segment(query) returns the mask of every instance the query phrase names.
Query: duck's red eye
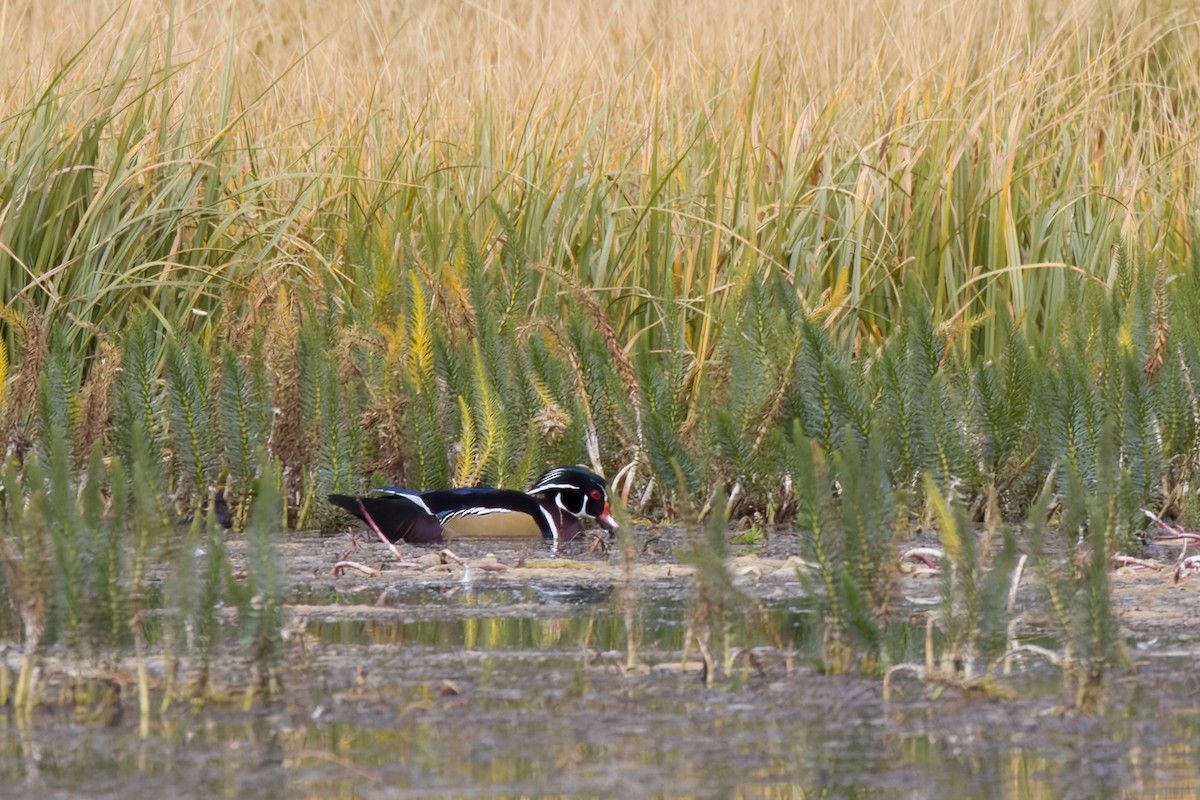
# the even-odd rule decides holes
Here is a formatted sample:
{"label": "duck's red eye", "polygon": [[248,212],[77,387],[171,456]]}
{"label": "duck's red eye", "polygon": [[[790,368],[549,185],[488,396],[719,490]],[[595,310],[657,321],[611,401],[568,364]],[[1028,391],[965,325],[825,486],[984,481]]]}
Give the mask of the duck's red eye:
{"label": "duck's red eye", "polygon": [[598,489],[593,489],[589,494],[592,499],[599,500],[603,498],[603,493]]}

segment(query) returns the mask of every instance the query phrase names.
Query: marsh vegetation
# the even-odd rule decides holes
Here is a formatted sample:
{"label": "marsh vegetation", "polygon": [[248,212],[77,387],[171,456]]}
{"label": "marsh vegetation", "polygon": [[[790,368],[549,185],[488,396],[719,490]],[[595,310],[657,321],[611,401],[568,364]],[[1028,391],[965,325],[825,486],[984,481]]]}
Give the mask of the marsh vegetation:
{"label": "marsh vegetation", "polygon": [[[817,672],[892,692],[916,677],[918,686],[995,696],[1012,691],[1022,672],[1052,670],[1065,706],[1099,714],[1112,681],[1134,662],[1113,601],[1114,566],[1169,557],[1186,591],[1200,449],[1200,276],[1196,253],[1200,30],[1186,8],[1113,2],[949,4],[910,0],[806,9],[754,0],[734,17],[710,3],[260,3],[230,16],[209,4],[19,2],[0,5],[0,428],[5,454],[0,523],[4,636],[15,654],[0,669],[0,696],[29,719],[36,707],[74,706],[88,717],[130,692],[143,730],[189,708],[278,703],[296,645],[295,531],[341,532],[346,520],[321,499],[378,485],[523,487],[548,465],[582,463],[604,475],[637,533],[580,559],[611,564],[622,675],[640,675],[642,578],[662,523],[687,529],[665,552],[689,582],[681,639],[666,650],[685,664],[697,655],[710,691],[767,668],[754,647],[811,658]],[[778,555],[809,615],[802,649],[746,589],[729,558],[750,548]],[[936,570],[937,607],[912,624],[911,564]],[[1176,550],[1153,547],[1168,521]]]}

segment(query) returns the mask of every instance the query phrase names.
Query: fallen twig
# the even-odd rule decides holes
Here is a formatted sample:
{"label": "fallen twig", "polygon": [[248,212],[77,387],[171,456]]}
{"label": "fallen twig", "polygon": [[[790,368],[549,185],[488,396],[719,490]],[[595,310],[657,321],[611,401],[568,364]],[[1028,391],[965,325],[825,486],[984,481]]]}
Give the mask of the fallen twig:
{"label": "fallen twig", "polygon": [[945,553],[941,548],[931,547],[916,547],[902,552],[900,556],[900,561],[911,558],[920,562],[931,569],[936,571],[938,567],[934,559],[941,559],[945,557]]}
{"label": "fallen twig", "polygon": [[403,556],[395,545],[384,535],[367,510],[362,502],[361,498],[358,498],[359,507],[363,514],[363,517],[371,528],[378,536],[383,543],[391,550],[397,561],[404,562],[405,560]]}
{"label": "fallen twig", "polygon": [[900,672],[910,672],[916,675],[919,681],[924,682],[926,674],[926,668],[921,665],[913,663],[902,663],[893,666],[886,671],[883,681],[882,691],[883,701],[887,702],[890,700],[892,676]]}
{"label": "fallen twig", "polygon": [[1154,543],[1164,544],[1170,542],[1181,541],[1200,541],[1200,534],[1181,531],[1174,531],[1166,534],[1153,537]]}
{"label": "fallen twig", "polygon": [[1200,533],[1186,531],[1181,526],[1165,520],[1148,510],[1144,508],[1140,510],[1161,530],[1165,533],[1152,538],[1155,543],[1164,544],[1177,541],[1200,541]]}
{"label": "fallen twig", "polygon": [[1018,644],[1008,650],[1001,658],[1006,661],[1013,656],[1022,653],[1027,653],[1040,656],[1044,658],[1054,666],[1060,668],[1064,668],[1064,658],[1059,654],[1046,648],[1032,644]]}
{"label": "fallen twig", "polygon": [[585,535],[590,536],[591,542],[587,550],[587,555],[593,555],[598,551],[603,555],[607,555],[610,549],[609,543],[603,536],[588,531]]}
{"label": "fallen twig", "polygon": [[1161,529],[1170,533],[1183,533],[1182,527],[1164,519],[1155,513],[1145,508],[1141,508],[1140,511]]}
{"label": "fallen twig", "polygon": [[1111,556],[1113,561],[1124,566],[1133,566],[1146,568],[1156,571],[1161,571],[1165,566],[1159,562],[1142,559],[1117,553]]}
{"label": "fallen twig", "polygon": [[363,541],[363,537],[352,531],[348,532],[349,546],[340,556],[340,560],[346,560],[357,548],[359,543]]}
{"label": "fallen twig", "polygon": [[453,561],[462,566],[466,566],[466,562],[461,558],[448,549],[444,549],[438,552],[444,558]]}
{"label": "fallen twig", "polygon": [[1200,572],[1200,555],[1195,555],[1184,558],[1181,558],[1177,564],[1174,576],[1174,583],[1178,584],[1187,577],[1194,572]]}
{"label": "fallen twig", "polygon": [[346,560],[342,560],[335,564],[333,568],[333,576],[340,576],[344,574],[347,569],[352,569],[372,577],[376,577],[382,574],[380,570],[357,562]]}
{"label": "fallen twig", "polygon": [[1015,606],[1019,586],[1027,559],[1027,554],[1022,554],[1019,559],[1014,571],[1011,585],[1006,607],[1007,612],[1011,614]]}

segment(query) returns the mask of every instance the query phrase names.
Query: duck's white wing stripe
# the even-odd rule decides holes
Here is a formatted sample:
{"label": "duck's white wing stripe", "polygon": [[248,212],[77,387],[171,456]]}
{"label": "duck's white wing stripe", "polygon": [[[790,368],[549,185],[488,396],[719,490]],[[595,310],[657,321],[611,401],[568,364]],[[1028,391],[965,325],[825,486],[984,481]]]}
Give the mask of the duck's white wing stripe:
{"label": "duck's white wing stripe", "polygon": [[419,493],[391,487],[382,487],[377,491],[397,496],[402,497],[417,505],[428,514],[432,515],[432,511],[422,498]]}
{"label": "duck's white wing stripe", "polygon": [[484,516],[492,514],[505,514],[522,513],[510,508],[496,508],[468,507],[447,512],[443,512],[439,519],[443,524],[453,519],[470,516]]}

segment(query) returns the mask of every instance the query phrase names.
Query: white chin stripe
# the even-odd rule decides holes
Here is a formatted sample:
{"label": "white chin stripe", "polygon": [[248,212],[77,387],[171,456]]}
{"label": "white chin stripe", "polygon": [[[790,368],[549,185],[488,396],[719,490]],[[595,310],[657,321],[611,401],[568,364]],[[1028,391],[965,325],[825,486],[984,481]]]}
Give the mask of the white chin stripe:
{"label": "white chin stripe", "polygon": [[563,502],[562,495],[560,494],[555,496],[555,504],[566,513],[576,518],[583,517],[591,517],[585,511],[587,502],[587,498],[583,497],[581,501],[581,507],[577,510],[573,510],[567,507]]}
{"label": "white chin stripe", "polygon": [[559,539],[559,529],[551,513],[545,508],[539,505],[538,508],[547,522],[552,534],[552,539],[556,546]]}

